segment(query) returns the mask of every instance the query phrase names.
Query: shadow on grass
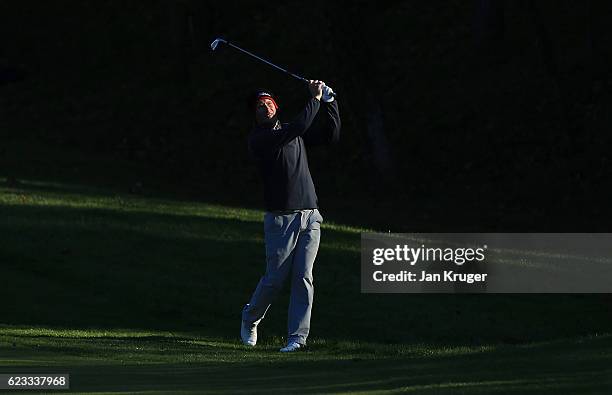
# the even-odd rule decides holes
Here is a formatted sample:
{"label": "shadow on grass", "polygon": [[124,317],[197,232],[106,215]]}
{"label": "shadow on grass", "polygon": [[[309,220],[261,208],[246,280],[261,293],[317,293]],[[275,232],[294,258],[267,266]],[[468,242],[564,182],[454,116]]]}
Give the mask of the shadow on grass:
{"label": "shadow on grass", "polygon": [[[2,322],[10,324],[51,325],[60,327],[141,328],[195,331],[205,335],[235,338],[242,308],[265,268],[262,224],[250,213],[247,217],[222,215],[222,207],[210,207],[196,215],[181,209],[181,202],[170,202],[170,208],[152,207],[160,202],[139,198],[132,202],[128,198],[117,207],[105,208],[106,201],[98,202],[96,207],[61,205],[62,196],[79,200],[73,189],[62,191],[59,185],[51,188],[20,190],[24,197],[23,202],[0,205],[0,256],[4,278],[10,279],[0,290],[0,297],[15,301],[2,307]],[[312,337],[385,342],[430,342],[449,344],[481,344],[489,342],[519,343],[530,340],[547,339],[612,330],[608,308],[598,295],[374,295],[360,294],[359,234],[325,228],[315,270],[316,295],[312,325]],[[285,336],[287,293],[285,289],[261,326],[262,341]],[[44,200],[29,199],[27,191],[61,200],[50,205]],[[98,198],[102,195],[84,191],[82,196]]]}
{"label": "shadow on grass", "polygon": [[[344,353],[334,354],[333,346],[314,347],[311,351],[285,356],[273,350],[256,351],[220,344],[213,347],[205,347],[177,342],[168,348],[156,338],[136,339],[121,342],[115,347],[100,341],[113,338],[76,339],[80,344],[71,346],[72,338],[61,338],[62,343],[55,345],[54,363],[43,368],[49,373],[69,372],[71,376],[71,390],[84,392],[133,393],[179,393],[183,391],[187,393],[329,393],[358,391],[383,393],[458,394],[604,394],[612,388],[612,338],[607,336],[576,341],[563,341],[523,346],[507,346],[478,352],[434,353],[430,355],[418,353],[391,353],[383,349],[374,349],[371,353],[357,357],[350,349],[343,349]],[[42,360],[54,347],[32,350],[19,349],[18,360]],[[2,373],[39,371],[44,362],[4,368]],[[82,356],[82,360],[70,359],[70,354]],[[178,360],[171,364],[163,361]],[[12,356],[3,353],[5,358]]]}

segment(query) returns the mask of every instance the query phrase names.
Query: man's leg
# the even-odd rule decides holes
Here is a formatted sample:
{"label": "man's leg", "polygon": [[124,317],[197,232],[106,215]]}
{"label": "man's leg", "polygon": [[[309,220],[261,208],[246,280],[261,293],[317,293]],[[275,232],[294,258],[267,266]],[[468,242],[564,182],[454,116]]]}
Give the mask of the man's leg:
{"label": "man's leg", "polygon": [[267,265],[265,274],[261,278],[248,304],[243,308],[242,319],[247,325],[258,324],[281,289],[284,282],[290,272],[301,224],[300,212],[284,215],[274,215],[266,212],[264,219],[265,244]]}
{"label": "man's leg", "polygon": [[313,301],[314,291],[314,287],[312,270],[319,246],[320,238],[320,226],[323,219],[318,210],[303,210],[302,225],[301,230],[295,250],[291,278],[291,292],[288,317],[288,343],[295,342],[305,345],[309,333],[311,312]]}

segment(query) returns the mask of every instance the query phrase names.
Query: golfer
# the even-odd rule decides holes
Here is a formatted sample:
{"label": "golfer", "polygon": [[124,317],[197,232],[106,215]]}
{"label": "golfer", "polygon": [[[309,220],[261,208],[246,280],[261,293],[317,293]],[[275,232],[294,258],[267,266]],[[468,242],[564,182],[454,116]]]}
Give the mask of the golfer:
{"label": "golfer", "polygon": [[[255,125],[248,138],[249,150],[258,163],[263,180],[265,206],[264,225],[266,257],[266,272],[261,278],[249,302],[242,310],[241,338],[244,345],[255,346],[257,341],[257,327],[287,279],[289,279],[291,288],[288,316],[288,342],[281,352],[292,352],[304,348],[309,334],[314,291],[313,278],[313,266],[320,242],[320,226],[323,220],[318,208],[317,196],[308,165],[306,147],[334,142],[339,139],[340,121],[338,106],[330,88],[321,81],[310,80],[308,86],[311,97],[300,114],[290,123],[281,123],[277,116],[278,106],[273,95],[267,91],[258,91],[249,99],[255,118]],[[313,124],[317,116],[323,119],[317,119],[318,123]]]}

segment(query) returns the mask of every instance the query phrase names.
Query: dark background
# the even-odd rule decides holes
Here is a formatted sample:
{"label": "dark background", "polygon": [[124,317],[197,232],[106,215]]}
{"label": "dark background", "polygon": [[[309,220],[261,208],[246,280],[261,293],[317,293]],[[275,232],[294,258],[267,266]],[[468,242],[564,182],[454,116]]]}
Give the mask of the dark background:
{"label": "dark background", "polygon": [[[289,120],[305,101],[308,92],[300,83],[227,47],[213,53],[208,46],[215,37],[222,37],[309,78],[324,80],[338,92],[343,122],[342,139],[336,146],[308,153],[324,216],[335,221],[394,231],[608,231],[612,110],[611,34],[606,25],[612,15],[612,3],[592,1],[479,1],[300,2],[102,1],[0,2],[0,164],[9,181],[22,178],[110,183],[137,193],[151,193],[155,184],[208,202],[257,207],[263,202],[259,176],[247,153],[246,137],[252,120],[244,102],[249,90],[265,86],[278,94],[282,120]],[[142,175],[115,175],[120,163],[136,164]],[[96,168],[88,158],[110,158],[116,166]],[[78,166],[62,158],[77,152],[81,159]]]}

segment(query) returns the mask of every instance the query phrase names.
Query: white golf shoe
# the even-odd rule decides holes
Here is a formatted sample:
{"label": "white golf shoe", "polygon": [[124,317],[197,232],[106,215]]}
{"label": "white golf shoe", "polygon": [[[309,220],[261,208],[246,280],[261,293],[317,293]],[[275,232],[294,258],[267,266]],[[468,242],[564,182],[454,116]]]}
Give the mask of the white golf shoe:
{"label": "white golf shoe", "polygon": [[248,325],[242,320],[241,329],[241,338],[244,345],[251,346],[255,346],[257,341],[257,324]]}
{"label": "white golf shoe", "polygon": [[305,345],[295,342],[289,342],[286,347],[280,349],[279,351],[282,352],[286,353],[287,352],[294,352],[304,348],[306,346]]}

